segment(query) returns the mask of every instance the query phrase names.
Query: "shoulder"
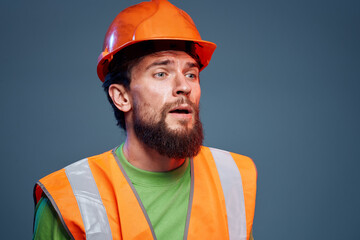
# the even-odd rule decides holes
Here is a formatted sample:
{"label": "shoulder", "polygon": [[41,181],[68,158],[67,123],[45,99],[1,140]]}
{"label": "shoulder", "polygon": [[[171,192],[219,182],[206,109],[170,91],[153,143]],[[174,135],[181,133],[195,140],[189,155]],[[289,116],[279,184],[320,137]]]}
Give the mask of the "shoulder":
{"label": "shoulder", "polygon": [[113,150],[110,150],[103,153],[93,156],[81,159],[70,164],[61,169],[51,173],[44,177],[39,180],[38,183],[52,181],[57,181],[61,180],[66,177],[66,173],[67,169],[73,169],[85,164],[92,165],[97,165],[102,163],[106,163],[109,159],[114,159],[113,152]]}
{"label": "shoulder", "polygon": [[41,179],[57,177],[58,175],[62,175],[66,169],[82,164],[84,162],[89,162],[87,161],[96,162],[103,161],[113,157],[113,150],[110,150],[103,153],[89,157],[84,158],[76,161],[68,165],[61,169],[49,174],[43,178]]}
{"label": "shoulder", "polygon": [[35,204],[39,202],[44,193],[48,196],[47,191],[52,188],[57,189],[69,189],[71,188],[68,182],[67,173],[67,169],[73,169],[81,165],[87,164],[90,165],[98,165],[102,162],[107,162],[108,159],[113,158],[113,150],[109,150],[109,151],[93,156],[82,159],[72,163],[59,170],[53,172],[40,179],[35,185],[34,190],[34,194]]}
{"label": "shoulder", "polygon": [[201,150],[199,154],[201,154],[208,158],[210,157],[215,159],[216,158],[220,160],[221,161],[223,161],[223,159],[227,159],[231,158],[235,163],[239,169],[240,170],[244,172],[244,171],[248,174],[253,175],[256,179],[257,177],[257,171],[256,166],[254,162],[250,157],[240,154],[224,150],[211,147],[208,147],[202,146]]}

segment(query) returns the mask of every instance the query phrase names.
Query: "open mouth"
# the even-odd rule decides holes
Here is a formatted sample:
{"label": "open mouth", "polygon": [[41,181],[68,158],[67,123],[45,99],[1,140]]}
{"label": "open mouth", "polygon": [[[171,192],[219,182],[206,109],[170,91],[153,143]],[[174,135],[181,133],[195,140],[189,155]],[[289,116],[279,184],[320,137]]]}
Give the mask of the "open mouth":
{"label": "open mouth", "polygon": [[182,106],[184,107],[178,106],[180,107],[176,107],[170,110],[169,113],[182,114],[190,114],[192,113],[192,109],[191,108],[187,106]]}
{"label": "open mouth", "polygon": [[175,110],[169,112],[171,113],[186,114],[190,113],[188,110],[177,109]]}

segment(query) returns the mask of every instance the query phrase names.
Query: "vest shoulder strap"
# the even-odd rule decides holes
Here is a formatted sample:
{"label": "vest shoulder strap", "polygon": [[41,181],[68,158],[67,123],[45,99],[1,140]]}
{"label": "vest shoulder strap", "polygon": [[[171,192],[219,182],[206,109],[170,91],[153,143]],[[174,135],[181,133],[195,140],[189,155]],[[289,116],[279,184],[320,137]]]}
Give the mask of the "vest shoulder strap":
{"label": "vest shoulder strap", "polygon": [[69,235],[73,238],[78,239],[112,239],[111,232],[107,215],[95,181],[89,166],[88,159],[83,159],[68,166],[41,179],[35,186],[34,195],[36,204],[40,199],[42,194],[45,194],[52,204]]}
{"label": "vest shoulder strap", "polygon": [[[211,212],[207,211],[208,215],[217,220],[214,224],[218,227],[219,232],[222,233],[222,239],[237,239],[242,240],[249,239],[253,221],[255,203],[256,187],[256,169],[254,164],[251,159],[245,156],[213,148],[202,147],[199,155],[194,158],[195,191],[194,193],[193,210],[198,214],[192,214],[195,216],[203,214],[205,208],[211,208]],[[194,224],[192,231],[202,231],[201,227]],[[210,223],[211,219],[205,220],[207,221],[211,231]],[[206,201],[203,200],[206,195]]]}
{"label": "vest shoulder strap", "polygon": [[[72,239],[85,239],[85,232],[83,231],[84,227],[81,216],[79,208],[77,206],[77,202],[75,197],[72,193],[72,189],[70,184],[67,178],[65,173],[65,169],[61,169],[48,175],[37,182],[34,189],[34,194],[35,204],[37,204],[43,194],[48,198],[58,215],[64,227],[71,238]],[[64,215],[70,215],[73,217],[70,219],[61,217]]]}
{"label": "vest shoulder strap", "polygon": [[257,170],[255,165],[251,158],[238,154],[234,153],[230,153],[234,160],[241,174],[244,198],[245,202],[245,207],[247,227],[247,236],[250,236],[250,231],[251,233],[254,217],[256,200],[257,180]]}

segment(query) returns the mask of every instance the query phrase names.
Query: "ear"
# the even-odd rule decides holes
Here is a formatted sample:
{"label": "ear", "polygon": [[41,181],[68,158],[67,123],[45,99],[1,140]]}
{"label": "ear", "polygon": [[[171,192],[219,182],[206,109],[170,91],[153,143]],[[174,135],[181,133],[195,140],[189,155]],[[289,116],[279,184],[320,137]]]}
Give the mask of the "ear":
{"label": "ear", "polygon": [[109,87],[108,91],[109,95],[113,102],[116,107],[123,112],[127,112],[131,110],[130,95],[128,91],[123,85],[119,84],[111,84]]}

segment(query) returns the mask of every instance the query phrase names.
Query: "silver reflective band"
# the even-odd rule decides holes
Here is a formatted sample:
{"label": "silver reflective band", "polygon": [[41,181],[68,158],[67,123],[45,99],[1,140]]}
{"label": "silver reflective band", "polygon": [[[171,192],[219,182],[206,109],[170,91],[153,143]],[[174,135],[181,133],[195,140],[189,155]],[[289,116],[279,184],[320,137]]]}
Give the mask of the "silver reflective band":
{"label": "silver reflective band", "polygon": [[106,212],[105,208],[103,204],[97,187],[89,166],[87,159],[84,159],[65,167],[65,172],[68,179],[72,188],[74,195],[77,201],[84,225],[86,235],[86,239],[93,240],[105,240],[112,239],[111,231]]}
{"label": "silver reflective band", "polygon": [[223,151],[218,149],[210,148],[210,150],[214,158],[219,175],[225,199],[229,232],[229,236],[230,240],[246,240],[247,231],[246,230],[246,222],[245,205],[241,175],[235,162],[229,152]]}

